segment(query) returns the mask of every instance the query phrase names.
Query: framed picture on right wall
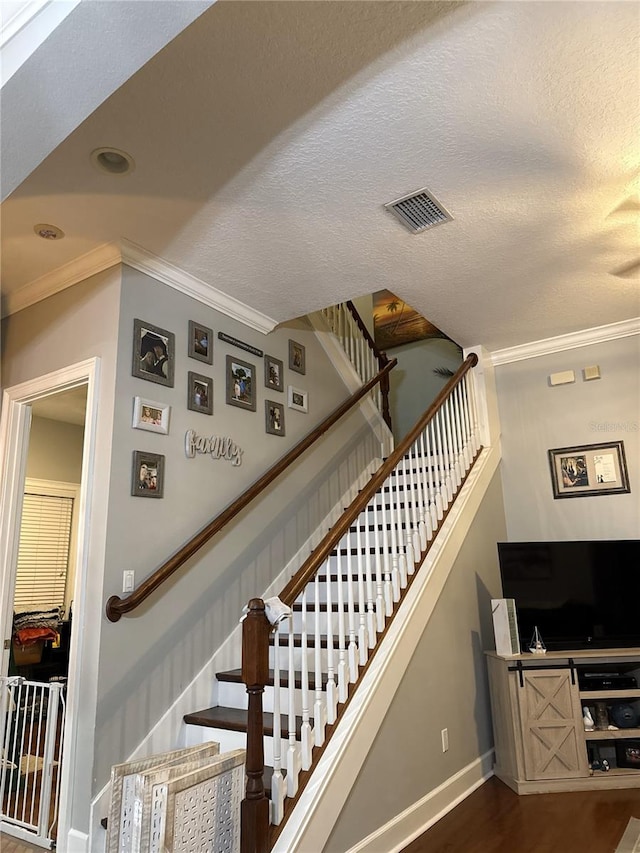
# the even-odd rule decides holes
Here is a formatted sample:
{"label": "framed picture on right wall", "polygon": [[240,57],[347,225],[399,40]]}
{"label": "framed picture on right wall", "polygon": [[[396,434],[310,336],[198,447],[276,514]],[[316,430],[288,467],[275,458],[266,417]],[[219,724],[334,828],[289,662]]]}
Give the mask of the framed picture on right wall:
{"label": "framed picture on right wall", "polygon": [[565,447],[548,450],[554,498],[569,498],[587,496],[599,496],[612,494],[629,493],[630,487],[623,441],[616,441],[599,444]]}

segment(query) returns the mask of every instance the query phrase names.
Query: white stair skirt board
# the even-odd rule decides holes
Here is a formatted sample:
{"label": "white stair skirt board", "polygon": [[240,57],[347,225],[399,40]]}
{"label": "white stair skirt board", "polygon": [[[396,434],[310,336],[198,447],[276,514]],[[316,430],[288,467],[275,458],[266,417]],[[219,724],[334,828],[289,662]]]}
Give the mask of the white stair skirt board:
{"label": "white stair skirt board", "polygon": [[481,452],[426,559],[425,563],[412,584],[358,688],[358,701],[350,703],[287,823],[273,848],[274,853],[306,853],[309,849],[323,849],[363,763],[443,588],[451,569],[499,463],[499,449],[490,447]]}
{"label": "white stair skirt board", "polygon": [[[183,720],[184,715],[190,713],[195,709],[213,706],[220,703],[217,693],[218,687],[216,672],[236,667],[241,656],[242,630],[240,622],[235,630],[213,655],[179,697],[126,760],[132,761],[180,747],[192,746],[212,741],[218,741],[222,752],[246,747],[246,734],[186,725]],[[100,822],[108,814],[111,783],[107,783],[92,801],[90,822],[91,830],[91,853],[101,850],[105,834]],[[367,466],[358,479],[337,502],[322,523],[322,529],[328,529],[342,513],[358,492],[369,480],[382,463],[382,459],[375,459]],[[311,549],[317,544],[318,534],[313,533],[261,597],[266,598],[277,595],[289,579],[299,568]]]}
{"label": "white stair skirt board", "polygon": [[346,853],[378,853],[381,849],[391,853],[399,853],[413,841],[425,832],[464,800],[493,775],[493,750],[490,749],[423,797],[377,830],[349,849]]}
{"label": "white stair skirt board", "polygon": [[490,750],[470,763],[429,793],[350,849],[346,853],[378,853],[382,850],[392,853],[399,853],[414,840],[425,832],[493,775],[493,763],[494,751]]}

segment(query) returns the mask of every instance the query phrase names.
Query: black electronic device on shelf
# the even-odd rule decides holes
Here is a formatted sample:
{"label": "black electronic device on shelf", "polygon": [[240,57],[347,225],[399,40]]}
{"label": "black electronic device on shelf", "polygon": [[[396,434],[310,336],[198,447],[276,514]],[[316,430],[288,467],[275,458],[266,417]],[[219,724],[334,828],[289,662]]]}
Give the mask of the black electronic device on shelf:
{"label": "black electronic device on shelf", "polygon": [[595,540],[591,541],[525,542],[498,542],[498,550],[504,597],[515,599],[521,641],[524,649],[537,626],[548,650],[640,648],[640,540]]}
{"label": "black electronic device on shelf", "polygon": [[637,680],[635,676],[627,673],[617,672],[584,672],[578,671],[579,689],[587,691],[611,691],[631,689],[632,690],[637,688]]}

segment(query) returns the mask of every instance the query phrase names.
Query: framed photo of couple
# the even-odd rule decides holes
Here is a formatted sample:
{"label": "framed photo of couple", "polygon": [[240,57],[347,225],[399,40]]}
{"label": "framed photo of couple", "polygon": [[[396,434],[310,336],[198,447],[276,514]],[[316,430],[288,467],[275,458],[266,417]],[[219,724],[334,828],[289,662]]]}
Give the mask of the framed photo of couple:
{"label": "framed photo of couple", "polygon": [[134,319],[132,375],[136,377],[170,387],[174,387],[175,353],[175,335],[171,332],[139,319]]}
{"label": "framed photo of couple", "polygon": [[630,487],[623,441],[616,441],[599,444],[559,448],[548,450],[551,473],[554,499],[626,493],[630,493]]}

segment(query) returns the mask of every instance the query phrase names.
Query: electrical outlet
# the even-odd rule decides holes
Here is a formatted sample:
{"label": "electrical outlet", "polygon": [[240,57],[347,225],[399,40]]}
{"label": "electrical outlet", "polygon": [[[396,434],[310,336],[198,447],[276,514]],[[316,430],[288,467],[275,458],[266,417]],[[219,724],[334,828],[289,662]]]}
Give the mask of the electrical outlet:
{"label": "electrical outlet", "polygon": [[123,572],[123,592],[128,593],[134,590],[134,570],[128,570]]}
{"label": "electrical outlet", "polygon": [[448,728],[441,729],[442,749],[443,753],[449,750],[449,743]]}

